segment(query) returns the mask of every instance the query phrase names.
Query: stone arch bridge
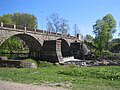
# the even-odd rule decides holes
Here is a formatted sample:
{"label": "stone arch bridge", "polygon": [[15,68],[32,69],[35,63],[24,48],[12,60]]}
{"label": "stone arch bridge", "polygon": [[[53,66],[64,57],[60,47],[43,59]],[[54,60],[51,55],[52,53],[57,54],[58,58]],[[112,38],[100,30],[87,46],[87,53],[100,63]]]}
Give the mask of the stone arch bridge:
{"label": "stone arch bridge", "polygon": [[78,48],[79,48],[80,51],[80,47],[79,45],[75,50],[75,45],[77,45],[75,42],[74,44],[75,40],[77,43],[78,41],[80,46],[80,44],[79,35],[78,37],[74,37],[69,35],[64,35],[57,33],[45,31],[41,30],[33,29],[25,27],[23,27],[15,25],[10,25],[1,23],[0,28],[0,46],[2,45],[4,41],[5,41],[9,38],[15,36],[19,37],[21,39],[27,43],[25,44],[27,44],[30,51],[29,52],[29,57],[41,60],[46,60],[52,62],[61,62],[63,61],[63,57],[75,56],[73,55],[78,52]]}

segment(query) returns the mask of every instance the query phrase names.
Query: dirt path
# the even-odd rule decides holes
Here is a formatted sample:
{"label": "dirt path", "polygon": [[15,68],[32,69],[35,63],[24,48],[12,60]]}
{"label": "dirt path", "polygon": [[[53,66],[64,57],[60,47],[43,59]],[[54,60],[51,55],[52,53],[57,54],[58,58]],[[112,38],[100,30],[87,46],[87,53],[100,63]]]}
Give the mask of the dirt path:
{"label": "dirt path", "polygon": [[0,81],[0,90],[67,90],[67,89],[56,87],[42,86],[32,85],[26,84],[16,83],[5,81]]}

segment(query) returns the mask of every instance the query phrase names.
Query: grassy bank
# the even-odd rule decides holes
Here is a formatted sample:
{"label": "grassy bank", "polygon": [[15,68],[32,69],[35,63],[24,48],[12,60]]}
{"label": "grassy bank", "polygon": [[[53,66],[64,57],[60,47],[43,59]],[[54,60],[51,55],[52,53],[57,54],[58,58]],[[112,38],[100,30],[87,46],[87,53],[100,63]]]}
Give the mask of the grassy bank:
{"label": "grassy bank", "polygon": [[16,82],[26,83],[30,84],[43,85],[41,84],[49,85],[67,87],[67,88],[70,87],[73,89],[71,90],[120,90],[120,68],[119,66],[115,66],[99,67],[85,67],[79,68],[75,67],[63,66],[58,66],[48,65],[48,67],[44,65],[36,69],[28,69],[22,68],[24,69],[10,68],[0,68],[0,79],[3,80],[11,81]]}

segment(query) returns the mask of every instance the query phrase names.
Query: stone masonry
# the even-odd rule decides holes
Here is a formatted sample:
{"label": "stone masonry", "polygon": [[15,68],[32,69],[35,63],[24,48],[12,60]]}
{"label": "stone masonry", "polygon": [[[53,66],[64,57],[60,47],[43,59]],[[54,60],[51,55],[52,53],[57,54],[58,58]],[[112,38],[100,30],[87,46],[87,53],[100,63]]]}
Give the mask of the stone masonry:
{"label": "stone masonry", "polygon": [[[41,30],[26,28],[28,27],[23,27],[15,25],[9,25],[1,23],[0,28],[0,46],[2,45],[4,41],[5,41],[9,38],[13,36],[16,36],[20,38],[25,41],[28,46],[30,51],[29,52],[29,57],[41,60],[46,60],[52,62],[61,62],[63,57],[68,57],[72,55],[71,53],[73,48],[70,47],[71,43],[75,42],[75,41],[80,42],[79,38],[68,35],[63,35],[58,33],[50,32]],[[75,44],[77,43],[73,43]]]}

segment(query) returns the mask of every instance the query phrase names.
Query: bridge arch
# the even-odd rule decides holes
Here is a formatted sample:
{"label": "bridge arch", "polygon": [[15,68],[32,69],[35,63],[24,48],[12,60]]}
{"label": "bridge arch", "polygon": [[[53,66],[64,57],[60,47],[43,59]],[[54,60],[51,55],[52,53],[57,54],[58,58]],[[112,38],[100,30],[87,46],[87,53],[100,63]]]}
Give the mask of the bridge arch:
{"label": "bridge arch", "polygon": [[66,39],[62,38],[57,39],[60,40],[61,40],[61,52],[63,57],[67,57],[71,56],[70,44],[69,43]]}
{"label": "bridge arch", "polygon": [[1,43],[0,46],[8,39],[11,37],[15,36],[18,37],[24,41],[27,45],[29,49],[29,57],[32,58],[38,59],[42,59],[43,56],[42,55],[43,50],[41,42],[37,40],[38,39],[33,36],[28,34],[24,34],[18,33],[19,34],[14,34],[5,38]]}

